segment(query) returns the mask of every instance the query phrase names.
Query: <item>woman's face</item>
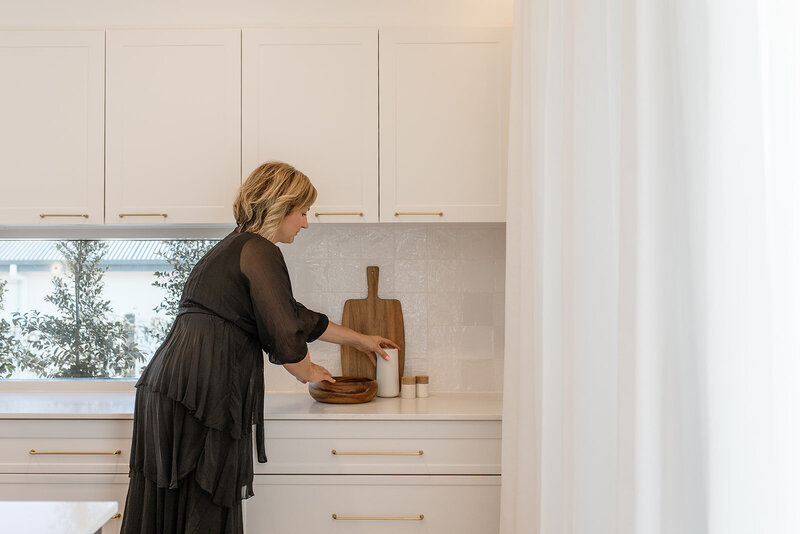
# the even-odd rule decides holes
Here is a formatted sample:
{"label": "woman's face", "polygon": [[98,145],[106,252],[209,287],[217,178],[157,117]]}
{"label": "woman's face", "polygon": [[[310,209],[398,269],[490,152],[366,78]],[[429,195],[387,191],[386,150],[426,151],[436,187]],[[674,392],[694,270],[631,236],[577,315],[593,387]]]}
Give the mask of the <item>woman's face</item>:
{"label": "woman's face", "polygon": [[277,230],[274,240],[275,243],[292,243],[295,237],[301,229],[308,228],[307,214],[308,208],[299,208],[294,210],[287,215]]}

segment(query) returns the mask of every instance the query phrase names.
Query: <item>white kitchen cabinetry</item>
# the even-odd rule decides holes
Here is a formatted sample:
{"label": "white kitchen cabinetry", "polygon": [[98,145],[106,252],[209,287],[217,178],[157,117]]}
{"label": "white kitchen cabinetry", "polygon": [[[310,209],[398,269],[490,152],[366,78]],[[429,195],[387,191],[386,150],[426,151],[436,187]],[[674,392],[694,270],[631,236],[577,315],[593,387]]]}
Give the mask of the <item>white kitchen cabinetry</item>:
{"label": "white kitchen cabinetry", "polygon": [[287,161],[309,176],[320,194],[308,218],[317,222],[378,222],[378,34],[376,29],[245,29],[242,38],[242,179],[246,178],[253,169],[266,160]]}
{"label": "white kitchen cabinetry", "polygon": [[[0,500],[75,501],[117,501],[120,512],[123,510],[128,486],[128,467],[132,428],[132,420],[109,420],[9,419],[0,421]],[[104,526],[103,533],[119,533],[121,521],[115,516]]]}
{"label": "white kitchen cabinetry", "polygon": [[233,223],[232,202],[240,182],[241,44],[241,32],[237,29],[207,30],[112,30],[107,32],[106,203],[106,224]]}
{"label": "white kitchen cabinetry", "polygon": [[405,475],[458,474],[485,475],[500,474],[500,450],[501,425],[499,421],[461,421],[447,420],[425,421],[410,420],[384,421],[379,420],[361,421],[320,420],[302,421],[268,421],[266,443],[266,450],[269,462],[255,465],[256,474],[401,474]]}
{"label": "white kitchen cabinetry", "polygon": [[507,164],[507,141],[510,76],[510,30],[503,28],[445,28],[380,29],[380,221],[449,222],[505,222],[505,196]]}
{"label": "white kitchen cabinetry", "polygon": [[[396,420],[321,419],[317,420],[268,420],[266,447],[269,463],[256,465],[254,497],[245,502],[245,524],[247,534],[274,532],[337,532],[382,534],[416,532],[457,532],[467,534],[489,534],[499,529],[501,426],[500,420]],[[424,403],[411,401],[402,406],[414,410]]]}
{"label": "white kitchen cabinetry", "polygon": [[[434,396],[424,399],[380,399],[360,405],[323,405],[302,394],[269,394],[265,402],[267,464],[255,464],[254,496],[243,503],[246,534],[281,532],[434,533],[492,534],[499,530],[501,437],[500,400],[489,396]],[[132,426],[133,394],[0,394],[0,500],[117,500],[120,510],[124,510]],[[116,518],[107,525],[108,532],[118,532],[120,521]]]}
{"label": "white kitchen cabinetry", "polygon": [[256,496],[246,501],[245,526],[247,534],[265,534],[273,532],[375,534],[414,533],[434,533],[489,534],[499,532],[499,518],[500,476],[457,476],[280,476],[257,475],[253,488]]}
{"label": "white kitchen cabinetry", "polygon": [[1,31],[0,36],[0,70],[3,79],[0,88],[0,224],[99,224],[103,222],[104,80],[104,31]]}

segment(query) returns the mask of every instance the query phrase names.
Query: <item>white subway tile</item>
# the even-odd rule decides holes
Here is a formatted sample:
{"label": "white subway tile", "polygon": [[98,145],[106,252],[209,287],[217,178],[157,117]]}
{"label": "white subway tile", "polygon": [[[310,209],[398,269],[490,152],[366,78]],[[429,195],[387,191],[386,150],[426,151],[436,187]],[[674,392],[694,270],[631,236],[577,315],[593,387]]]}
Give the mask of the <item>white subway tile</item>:
{"label": "white subway tile", "polygon": [[460,383],[462,392],[477,393],[496,392],[496,377],[497,371],[493,361],[489,360],[465,360],[458,362],[460,373]]}
{"label": "white subway tile", "polygon": [[433,225],[428,229],[427,244],[428,258],[433,259],[460,259],[463,253],[464,240],[459,238],[459,229],[453,225]]}
{"label": "white subway tile", "polygon": [[427,306],[427,294],[419,294],[409,293],[407,294],[400,294],[395,297],[401,302],[401,305],[403,314],[404,326],[410,325],[413,326],[419,325],[423,327],[427,325],[427,319],[428,315]]}
{"label": "white subway tile", "polygon": [[493,325],[502,327],[505,323],[504,319],[505,317],[505,294],[495,292],[493,298]]}
{"label": "white subway tile", "polygon": [[312,258],[316,259],[329,257],[329,233],[323,225],[312,225],[309,229],[303,230],[295,239],[294,243],[289,246],[284,246],[283,250],[291,250],[294,257],[307,259]]}
{"label": "white subway tile", "polygon": [[411,293],[427,291],[427,261],[423,260],[397,260],[394,265],[395,277],[394,291],[398,293],[407,292]]}
{"label": "white subway tile", "polygon": [[494,293],[464,293],[462,306],[463,310],[463,325],[485,325],[489,326],[493,325],[494,297]]}
{"label": "white subway tile", "polygon": [[356,225],[337,225],[333,232],[328,232],[327,239],[328,258],[333,259],[359,259],[362,255],[361,244],[362,230]]}
{"label": "white subway tile", "polygon": [[432,326],[437,325],[458,325],[462,323],[464,311],[463,301],[464,293],[436,293],[430,295],[428,306],[428,323]]}
{"label": "white subway tile", "polygon": [[370,259],[377,258],[384,262],[391,261],[395,258],[395,236],[394,229],[388,228],[384,225],[369,225],[358,238],[361,245],[361,258]]}
{"label": "white subway tile", "polygon": [[360,260],[331,260],[328,271],[329,287],[331,291],[340,292],[356,292],[363,291],[364,299],[367,293],[366,272],[365,268]]}
{"label": "white subway tile", "polygon": [[402,225],[397,225],[394,229],[394,234],[395,252],[394,257],[399,260],[424,259],[427,257],[427,232],[426,227]]}
{"label": "white subway tile", "polygon": [[427,345],[427,338],[428,330],[426,324],[421,324],[417,325],[404,325],[405,335],[405,343],[406,357],[412,357],[418,359],[422,359],[426,358],[428,348]]}

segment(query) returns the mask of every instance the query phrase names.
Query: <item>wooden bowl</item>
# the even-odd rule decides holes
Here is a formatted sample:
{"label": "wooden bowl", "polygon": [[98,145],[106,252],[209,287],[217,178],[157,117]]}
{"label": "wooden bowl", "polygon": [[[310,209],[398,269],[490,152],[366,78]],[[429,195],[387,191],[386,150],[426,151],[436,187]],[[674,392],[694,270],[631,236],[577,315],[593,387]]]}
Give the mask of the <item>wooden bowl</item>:
{"label": "wooden bowl", "polygon": [[312,382],[308,384],[309,393],[316,401],[326,403],[346,404],[357,403],[365,403],[370,401],[376,396],[377,390],[377,383],[374,379],[355,377],[345,377],[337,376],[333,377],[337,382],[331,383],[326,381]]}

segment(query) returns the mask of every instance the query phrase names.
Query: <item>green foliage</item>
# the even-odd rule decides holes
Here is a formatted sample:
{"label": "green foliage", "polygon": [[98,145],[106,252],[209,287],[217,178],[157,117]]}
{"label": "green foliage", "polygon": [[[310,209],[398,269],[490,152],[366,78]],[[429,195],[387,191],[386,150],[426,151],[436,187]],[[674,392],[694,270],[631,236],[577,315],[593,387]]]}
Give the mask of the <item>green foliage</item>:
{"label": "green foliage", "polygon": [[151,327],[145,328],[145,334],[158,343],[162,342],[166,337],[177,315],[178,309],[184,286],[192,270],[197,263],[218,241],[214,240],[174,240],[164,242],[165,248],[158,253],[168,264],[172,270],[155,272],[156,281],[152,282],[154,286],[161,288],[165,291],[164,300],[153,309],[158,313],[162,312],[163,316],[153,320]]}
{"label": "green foliage", "polygon": [[45,315],[35,310],[24,315],[14,314],[14,323],[21,331],[27,344],[19,360],[20,368],[32,370],[42,377],[115,377],[132,375],[136,362],[145,360],[134,339],[134,329],[132,323],[114,319],[109,300],[103,299],[105,269],[100,264],[108,245],[98,241],[61,241],[55,247],[63,255],[66,266],[65,276],[56,276],[52,279],[54,290],[44,299],[57,307],[57,315]]}
{"label": "green foliage", "polygon": [[[16,368],[15,359],[20,354],[20,348],[18,340],[14,337],[11,330],[13,326],[4,319],[0,319],[0,378],[9,378]],[[3,310],[6,281],[0,281],[0,311]]]}

